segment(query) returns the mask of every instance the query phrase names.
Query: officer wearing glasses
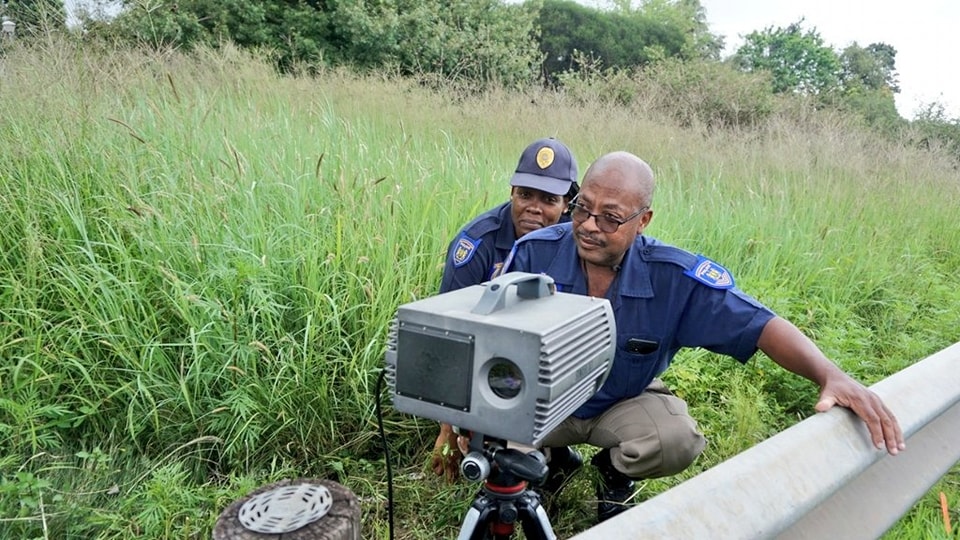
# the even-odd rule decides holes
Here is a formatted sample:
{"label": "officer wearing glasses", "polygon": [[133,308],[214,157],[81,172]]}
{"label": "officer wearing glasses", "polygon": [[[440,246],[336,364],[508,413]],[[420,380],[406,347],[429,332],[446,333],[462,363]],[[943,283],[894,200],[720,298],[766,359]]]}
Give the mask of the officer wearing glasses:
{"label": "officer wearing glasses", "polygon": [[599,522],[626,510],[633,496],[635,479],[673,475],[689,467],[707,444],[683,401],[672,394],[659,379],[681,347],[700,347],[745,362],[759,349],[784,368],[820,385],[820,397],[815,410],[823,412],[835,405],[848,407],[865,422],[875,446],[895,455],[906,446],[897,420],[876,395],[839,369],[796,327],[736,287],[730,272],[711,260],[665,244],[643,234],[653,216],[654,175],[648,164],[628,152],[615,152],[598,158],[587,170],[578,196],[571,202],[571,223],[545,228],[519,239],[504,269],[551,275],[560,291],[609,299],[614,310],[618,336],[614,361],[610,375],[600,390],[543,440],[548,447],[586,443],[601,448],[591,462],[599,469],[601,482],[597,489]]}

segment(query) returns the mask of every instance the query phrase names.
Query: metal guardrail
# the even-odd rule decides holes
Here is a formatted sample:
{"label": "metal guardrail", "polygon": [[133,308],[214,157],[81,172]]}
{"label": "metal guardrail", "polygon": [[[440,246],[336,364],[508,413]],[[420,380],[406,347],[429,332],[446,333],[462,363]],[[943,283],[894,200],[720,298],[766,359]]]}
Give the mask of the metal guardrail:
{"label": "metal guardrail", "polygon": [[894,457],[872,446],[865,425],[846,409],[838,408],[809,418],[718,465],[616,517],[575,536],[572,540],[646,539],[701,539],[816,538],[875,539],[889,529],[944,475],[960,460],[960,342],[872,386],[900,421],[906,440],[906,449]]}

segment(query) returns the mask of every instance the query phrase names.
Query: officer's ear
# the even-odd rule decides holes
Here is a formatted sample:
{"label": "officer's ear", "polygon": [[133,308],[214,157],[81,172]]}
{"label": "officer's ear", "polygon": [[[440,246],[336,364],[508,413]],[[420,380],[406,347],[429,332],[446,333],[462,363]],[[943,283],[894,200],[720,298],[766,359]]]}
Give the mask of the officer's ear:
{"label": "officer's ear", "polygon": [[651,208],[645,211],[642,215],[638,217],[639,223],[637,230],[637,236],[641,236],[644,231],[651,221],[653,216],[653,209]]}

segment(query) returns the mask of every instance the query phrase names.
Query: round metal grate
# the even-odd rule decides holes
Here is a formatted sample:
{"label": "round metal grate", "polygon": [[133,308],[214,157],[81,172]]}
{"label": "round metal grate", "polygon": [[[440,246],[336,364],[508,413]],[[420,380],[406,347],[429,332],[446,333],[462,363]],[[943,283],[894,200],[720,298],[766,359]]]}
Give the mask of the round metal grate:
{"label": "round metal grate", "polygon": [[332,495],[325,486],[306,483],[281,487],[255,495],[242,505],[238,514],[238,520],[246,529],[265,534],[282,534],[298,529],[315,521],[326,515],[332,505]]}

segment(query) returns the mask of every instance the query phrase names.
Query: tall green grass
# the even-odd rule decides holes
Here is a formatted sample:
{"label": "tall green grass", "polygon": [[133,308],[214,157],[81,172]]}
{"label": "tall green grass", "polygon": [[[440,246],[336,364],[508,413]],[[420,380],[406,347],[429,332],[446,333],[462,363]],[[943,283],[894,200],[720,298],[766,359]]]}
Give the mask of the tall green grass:
{"label": "tall green grass", "polygon": [[[436,293],[447,241],[472,216],[504,200],[518,152],[533,138],[554,135],[573,147],[582,169],[604,152],[625,148],[650,161],[659,176],[651,235],[710,256],[731,268],[740,285],[801,326],[844,368],[870,384],[957,340],[960,229],[954,224],[960,196],[960,174],[948,158],[872,139],[838,116],[803,111],[779,116],[754,131],[713,131],[675,127],[654,109],[624,108],[544,91],[466,93],[423,88],[410,81],[332,71],[310,78],[277,76],[266,63],[227,47],[193,54],[83,49],[65,41],[32,48],[6,48],[0,58],[0,435],[0,538],[208,538],[219,510],[260,483],[291,476],[334,477],[355,491],[363,500],[365,537],[386,538],[385,468],[376,428],[374,388],[382,361],[386,328],[398,304]],[[680,476],[645,483],[643,497],[653,495],[789,426],[812,411],[816,389],[759,356],[746,366],[699,351],[688,351],[668,373],[668,381],[689,403],[711,443],[700,462]],[[389,412],[385,422],[398,472],[395,509],[401,538],[454,537],[476,486],[443,484],[424,471],[436,423]],[[554,527],[564,537],[592,524],[591,487],[580,477],[559,502],[567,509]],[[935,531],[936,500],[927,496],[891,535]],[[957,500],[955,471],[943,481]]]}

